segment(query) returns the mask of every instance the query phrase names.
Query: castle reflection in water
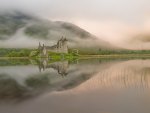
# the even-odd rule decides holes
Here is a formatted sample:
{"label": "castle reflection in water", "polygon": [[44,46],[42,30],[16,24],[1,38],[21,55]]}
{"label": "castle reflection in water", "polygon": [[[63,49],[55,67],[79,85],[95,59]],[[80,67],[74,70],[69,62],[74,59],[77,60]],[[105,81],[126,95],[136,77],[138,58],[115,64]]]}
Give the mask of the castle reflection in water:
{"label": "castle reflection in water", "polygon": [[45,69],[50,69],[51,68],[57,71],[59,75],[60,74],[61,76],[65,76],[69,73],[67,72],[69,67],[69,62],[67,61],[62,61],[51,63],[50,64],[48,59],[40,59],[38,65],[39,63],[39,71],[41,72],[47,70]]}
{"label": "castle reflection in water", "polygon": [[[150,80],[150,70],[147,66],[145,67],[144,65],[142,66],[140,61],[135,62],[131,61],[130,60],[128,65],[128,61],[126,61],[120,64],[115,65],[115,63],[105,70],[106,69],[102,70],[98,68],[99,66],[97,65],[103,65],[106,63],[100,62],[99,62],[100,64],[97,64],[96,67],[91,65],[91,71],[90,73],[95,70],[95,72],[98,74],[93,75],[96,77],[91,78],[91,80],[89,81],[93,82],[89,85],[98,83],[101,87],[111,87],[111,86],[123,88],[124,87],[140,87],[149,88],[150,86],[149,82]],[[57,71],[57,73],[61,75],[62,76],[67,76],[69,69],[69,61],[62,61],[51,63],[50,63],[48,59],[40,59],[38,64],[40,72],[45,71],[49,69],[53,69]],[[138,65],[134,65],[131,69],[131,65],[130,62],[133,62],[133,64],[139,63],[141,67],[138,67]],[[87,72],[88,74],[88,70],[84,70],[86,74]],[[85,68],[87,67],[84,64]],[[77,61],[74,63],[78,63]],[[143,60],[142,63],[144,62]],[[95,78],[97,79],[94,79]]]}

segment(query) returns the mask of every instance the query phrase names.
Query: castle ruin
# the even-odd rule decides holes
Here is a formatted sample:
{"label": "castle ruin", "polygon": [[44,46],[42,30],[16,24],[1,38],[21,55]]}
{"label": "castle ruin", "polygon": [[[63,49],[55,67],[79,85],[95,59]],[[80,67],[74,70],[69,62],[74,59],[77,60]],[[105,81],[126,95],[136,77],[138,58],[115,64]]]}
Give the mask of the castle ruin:
{"label": "castle ruin", "polygon": [[48,54],[48,52],[64,53],[68,53],[68,48],[67,41],[69,41],[65,38],[63,37],[59,40],[58,40],[57,44],[52,46],[46,46],[43,44],[42,46],[39,42],[39,47],[38,48],[40,57],[49,57]]}

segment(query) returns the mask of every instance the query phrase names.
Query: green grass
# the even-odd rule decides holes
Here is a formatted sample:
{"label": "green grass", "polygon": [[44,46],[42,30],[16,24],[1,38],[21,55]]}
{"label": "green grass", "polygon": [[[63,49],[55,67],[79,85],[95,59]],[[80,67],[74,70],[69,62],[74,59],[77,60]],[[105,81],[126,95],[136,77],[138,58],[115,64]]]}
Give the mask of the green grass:
{"label": "green grass", "polygon": [[10,48],[1,48],[0,51],[0,57],[28,57],[30,55],[31,51],[34,51],[31,49],[24,49]]}
{"label": "green grass", "polygon": [[[62,60],[72,60],[85,57],[96,57],[94,56],[99,57],[120,57],[118,58],[123,57],[121,58],[126,57],[149,57],[150,55],[150,50],[100,50],[102,49],[96,50],[97,49],[93,50],[89,50],[87,49],[83,50],[79,50],[79,55],[74,52],[73,53],[73,49],[69,49],[69,53],[68,54],[64,53],[60,53],[50,52],[48,53],[49,57],[49,59],[51,59],[55,61]],[[24,58],[22,57],[35,58],[40,58],[39,53],[40,52],[36,49],[23,49],[11,48],[5,49],[7,48],[1,48],[0,51],[0,57],[5,57],[16,58],[14,57],[19,58],[20,57]]]}
{"label": "green grass", "polygon": [[78,58],[78,56],[72,53],[67,53],[69,54],[63,53],[61,53],[49,52],[50,59],[57,60],[62,60],[60,59],[67,60],[72,60]]}
{"label": "green grass", "polygon": [[134,55],[143,54],[150,54],[150,50],[105,50],[97,49],[93,50],[85,49],[79,49],[79,54],[82,55],[121,55],[125,54],[123,55],[130,54],[136,54]]}
{"label": "green grass", "polygon": [[[76,54],[72,52],[73,53],[60,53],[52,52],[48,52],[49,59],[54,60],[52,61],[66,60],[73,60],[78,58],[78,54],[77,56]],[[30,55],[30,58],[32,58],[36,59],[41,58],[39,54],[39,51],[38,50],[34,50],[30,53],[29,57]],[[44,56],[43,58],[45,58]]]}
{"label": "green grass", "polygon": [[[40,57],[39,55],[39,51],[36,49],[24,49],[10,48],[1,48],[0,51],[0,57],[8,57],[12,58],[23,57],[35,58],[39,58]],[[48,57],[53,60],[60,60],[64,59],[65,60],[69,60],[74,59],[78,57],[76,54],[72,53],[67,53],[69,54],[64,53],[60,53],[50,52],[47,54],[51,57]]]}
{"label": "green grass", "polygon": [[31,62],[27,59],[0,59],[0,66],[8,66],[9,64],[9,66],[22,65],[29,65],[30,63]]}

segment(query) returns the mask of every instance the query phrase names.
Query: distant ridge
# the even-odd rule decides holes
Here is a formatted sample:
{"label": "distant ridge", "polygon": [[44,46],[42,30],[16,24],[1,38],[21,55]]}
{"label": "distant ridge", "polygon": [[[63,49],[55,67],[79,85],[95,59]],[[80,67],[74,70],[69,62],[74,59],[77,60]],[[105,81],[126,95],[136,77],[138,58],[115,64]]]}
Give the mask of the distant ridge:
{"label": "distant ridge", "polygon": [[[18,37],[20,38],[23,36],[27,37],[29,41],[30,39],[43,40],[48,40],[54,42],[56,42],[61,36],[65,36],[69,41],[70,42],[70,46],[75,47],[82,47],[84,48],[89,47],[94,48],[92,47],[105,48],[115,48],[117,47],[113,46],[107,42],[99,39],[95,36],[83,29],[71,23],[60,21],[51,21],[44,19],[40,19],[40,18],[29,15],[28,14],[15,11],[16,12],[6,13],[1,13],[0,16],[0,42],[2,41],[5,43],[4,41],[11,39],[20,29],[23,29],[22,36]],[[24,42],[23,42],[24,44],[26,43]]]}

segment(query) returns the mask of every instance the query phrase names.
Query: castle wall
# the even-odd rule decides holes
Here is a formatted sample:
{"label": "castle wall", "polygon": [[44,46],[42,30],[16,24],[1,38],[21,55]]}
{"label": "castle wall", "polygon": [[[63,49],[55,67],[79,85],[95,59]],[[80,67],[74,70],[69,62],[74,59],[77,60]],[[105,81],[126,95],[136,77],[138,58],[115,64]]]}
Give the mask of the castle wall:
{"label": "castle wall", "polygon": [[40,57],[48,57],[48,51],[59,53],[68,53],[68,49],[67,40],[63,38],[61,39],[56,43],[58,44],[50,47],[42,45],[44,46],[41,46],[39,42],[39,45],[38,49],[40,52]]}
{"label": "castle wall", "polygon": [[61,41],[59,41],[58,44],[58,52],[61,53],[68,53],[68,50],[67,41],[63,40]]}

